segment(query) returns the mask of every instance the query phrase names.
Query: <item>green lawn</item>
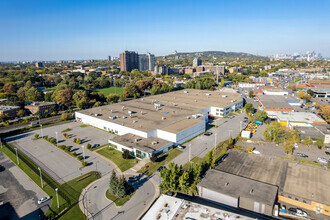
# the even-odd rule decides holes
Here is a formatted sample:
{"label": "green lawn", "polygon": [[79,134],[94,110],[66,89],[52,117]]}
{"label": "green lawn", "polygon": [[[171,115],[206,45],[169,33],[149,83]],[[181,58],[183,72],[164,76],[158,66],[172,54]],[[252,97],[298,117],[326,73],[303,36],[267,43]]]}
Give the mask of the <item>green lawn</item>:
{"label": "green lawn", "polygon": [[75,219],[84,219],[85,217],[79,207],[79,197],[83,189],[88,186],[88,185],[101,177],[100,173],[93,171],[86,174],[76,178],[62,185],[61,184],[62,188],[69,192],[74,197],[73,206],[59,218],[63,220],[68,219],[68,220]]}
{"label": "green lawn", "polygon": [[96,91],[99,93],[103,93],[106,98],[109,94],[119,94],[119,95],[123,93],[123,88],[117,87],[108,87],[110,88],[97,89]]}
{"label": "green lawn", "polygon": [[115,206],[122,206],[133,196],[134,192],[129,195],[126,196],[122,198],[117,197],[116,195],[110,194],[108,190],[106,192],[106,198],[112,201],[117,205]]}
{"label": "green lawn", "polygon": [[97,151],[96,152],[102,155],[110,160],[115,163],[122,172],[123,172],[129,169],[135,165],[139,160],[135,158],[131,159],[123,159],[122,154],[123,153],[119,151],[109,147],[106,147]]}
{"label": "green lawn", "polygon": [[173,159],[181,153],[183,152],[177,149],[174,149],[162,155],[158,158],[156,162],[151,162],[147,163],[144,167],[139,170],[138,173],[143,173],[147,175],[151,175],[152,174],[160,167],[165,165],[165,164]]}
{"label": "green lawn", "polygon": [[[191,163],[202,163],[203,161],[203,159],[196,156],[197,157],[193,157],[191,160]],[[188,170],[190,166],[190,164],[188,161],[187,163],[183,165],[183,168],[184,170]]]}
{"label": "green lawn", "polygon": [[[63,212],[59,219],[84,219],[84,216],[80,209],[78,205],[79,196],[83,188],[84,188],[92,182],[101,177],[98,172],[93,171],[89,173],[72,180],[64,184],[60,185],[51,179],[54,184],[58,185],[59,190],[65,193],[67,197],[71,200],[71,207],[59,194],[59,203],[60,207],[58,210],[57,205],[56,194],[55,190],[51,187],[44,181],[43,191],[47,194],[52,198],[52,202],[50,207],[48,211],[47,211],[45,215],[50,218],[54,218],[54,214],[55,215],[66,208],[68,208],[67,211]],[[41,189],[41,186],[39,174],[36,174],[27,164],[20,160],[19,168],[30,177],[32,181],[34,181]],[[4,148],[0,150],[5,154],[16,164],[16,155],[10,151],[7,147],[2,147]],[[28,157],[24,156],[26,160],[31,161],[29,162],[34,165],[32,166],[36,166]],[[42,170],[44,176],[46,175]]]}

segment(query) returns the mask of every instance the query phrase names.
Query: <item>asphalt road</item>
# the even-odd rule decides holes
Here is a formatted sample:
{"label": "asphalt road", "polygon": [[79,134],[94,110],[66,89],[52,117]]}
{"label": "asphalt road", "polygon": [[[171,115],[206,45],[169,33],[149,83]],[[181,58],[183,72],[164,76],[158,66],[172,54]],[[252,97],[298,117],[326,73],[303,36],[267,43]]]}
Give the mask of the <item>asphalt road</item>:
{"label": "asphalt road", "polygon": [[0,202],[4,202],[4,206],[0,206],[0,219],[5,216],[9,214],[9,219],[39,219],[38,215],[41,212],[46,212],[50,204],[50,201],[44,203],[40,205],[36,202],[41,198],[47,196],[28,176],[9,159],[2,153],[0,151],[0,164],[6,169],[0,172]]}
{"label": "asphalt road", "polygon": [[[189,142],[184,144],[185,148],[182,150],[183,152],[175,158],[171,160],[179,165],[183,165],[189,161],[189,149],[191,146],[191,152],[190,157],[191,159],[196,156],[202,158],[206,155],[208,151],[214,148],[215,144],[227,140],[230,135],[233,139],[239,134],[240,126],[240,122],[244,120],[244,117],[246,117],[246,113],[241,113],[240,115],[236,116],[232,119],[226,118],[222,118],[217,120],[213,123],[219,127],[213,127],[207,131],[214,133],[210,136],[200,135]],[[244,127],[242,123],[242,128]]]}
{"label": "asphalt road", "polygon": [[118,207],[111,201],[106,198],[105,194],[109,186],[110,174],[103,177],[99,180],[90,185],[83,194],[83,200],[84,208],[81,207],[81,209],[87,216],[87,211],[91,219],[99,220],[120,219],[138,219],[146,210],[151,204],[157,191],[154,186],[149,177],[144,176],[142,179],[135,183],[133,185],[136,190],[134,194],[129,201],[125,203],[123,207]]}

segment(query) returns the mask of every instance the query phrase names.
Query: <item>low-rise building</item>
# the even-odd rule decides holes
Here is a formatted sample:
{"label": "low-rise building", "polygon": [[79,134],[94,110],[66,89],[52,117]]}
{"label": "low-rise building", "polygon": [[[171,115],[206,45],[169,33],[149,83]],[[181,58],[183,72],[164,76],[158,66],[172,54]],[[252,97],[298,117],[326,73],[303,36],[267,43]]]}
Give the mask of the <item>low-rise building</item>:
{"label": "low-rise building", "polygon": [[251,179],[243,177],[228,173],[215,169],[210,169],[206,174],[202,181],[198,185],[198,194],[200,197],[217,204],[223,204],[240,209],[244,209],[269,216],[272,216],[275,203],[277,199],[278,188],[277,186],[261,182]]}
{"label": "low-rise building", "polygon": [[26,101],[25,104],[25,109],[29,110],[32,114],[34,114],[38,112],[42,115],[46,114],[50,114],[57,110],[56,106],[58,105],[54,102],[42,102]]}
{"label": "low-rise building", "polygon": [[294,107],[293,107],[286,101],[288,100],[292,100],[287,96],[267,95],[259,95],[255,98],[259,101],[258,106],[259,109],[267,112],[270,111],[277,111],[288,112],[292,112],[294,111]]}
{"label": "low-rise building", "polygon": [[272,111],[268,111],[268,117],[275,119],[284,126],[291,127],[310,127],[317,124],[327,124],[327,122],[323,120],[323,119],[312,113],[308,112],[286,112]]}
{"label": "low-rise building", "polygon": [[1,107],[0,105],[0,116],[6,115],[7,117],[12,118],[16,117],[17,115],[17,113],[20,108],[19,106],[6,106],[2,105]]}

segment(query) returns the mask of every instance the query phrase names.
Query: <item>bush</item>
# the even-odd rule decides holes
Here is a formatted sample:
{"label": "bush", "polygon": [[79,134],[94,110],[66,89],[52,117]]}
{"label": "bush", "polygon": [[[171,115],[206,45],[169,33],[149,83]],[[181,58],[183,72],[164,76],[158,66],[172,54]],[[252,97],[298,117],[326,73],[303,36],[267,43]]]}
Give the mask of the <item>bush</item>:
{"label": "bush", "polygon": [[65,146],[65,151],[68,152],[72,151],[71,150],[71,147],[67,146],[66,148]]}
{"label": "bush", "polygon": [[59,148],[63,150],[67,147],[64,145],[60,145]]}
{"label": "bush", "polygon": [[89,151],[92,147],[91,144],[88,143],[87,145],[87,149],[89,149]]}
{"label": "bush", "polygon": [[67,113],[62,113],[61,116],[61,120],[64,121],[68,120],[69,118],[69,114]]}
{"label": "bush", "polygon": [[80,138],[77,138],[76,141],[77,144],[80,144],[81,143]]}
{"label": "bush", "polygon": [[130,154],[128,150],[124,150],[123,154],[122,155],[123,159],[129,159],[130,158]]}
{"label": "bush", "polygon": [[82,161],[82,166],[84,167],[88,165],[89,164],[85,161]]}
{"label": "bush", "polygon": [[73,151],[72,156],[76,157],[78,155],[76,154],[78,153],[74,152]]}
{"label": "bush", "polygon": [[150,158],[151,162],[156,162],[157,160],[158,159],[156,154],[154,153],[153,152]]}
{"label": "bush", "polygon": [[44,136],[43,139],[48,140],[48,136]]}
{"label": "bush", "polygon": [[83,160],[83,155],[82,157],[81,155],[77,157],[78,159],[79,160]]}
{"label": "bush", "polygon": [[66,133],[64,133],[63,136],[67,139],[69,139],[69,135]]}
{"label": "bush", "polygon": [[39,134],[35,134],[34,137],[35,141],[37,139],[39,139]]}
{"label": "bush", "polygon": [[54,138],[50,138],[49,142],[53,144],[57,143],[56,142],[56,139]]}
{"label": "bush", "polygon": [[74,138],[73,141],[75,144],[77,140],[77,138]]}

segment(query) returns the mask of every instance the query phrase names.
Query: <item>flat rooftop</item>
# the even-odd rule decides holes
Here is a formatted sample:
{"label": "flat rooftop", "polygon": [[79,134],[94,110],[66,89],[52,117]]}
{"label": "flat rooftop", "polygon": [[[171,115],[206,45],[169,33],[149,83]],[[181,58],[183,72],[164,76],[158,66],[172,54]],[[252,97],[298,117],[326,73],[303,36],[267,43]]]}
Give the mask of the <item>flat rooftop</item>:
{"label": "flat rooftop", "polygon": [[268,183],[279,186],[279,191],[309,200],[322,203],[330,206],[330,188],[328,187],[330,179],[330,171],[317,167],[303,164],[299,164],[275,158],[273,159],[260,155],[249,154],[232,150],[230,150],[227,158],[216,167],[216,169],[252,179]]}
{"label": "flat rooftop", "polygon": [[288,165],[285,185],[284,186],[283,192],[286,193],[299,196],[299,197],[314,201],[319,202],[323,204],[330,205],[330,189],[329,185],[330,181],[330,173],[328,170],[317,168],[319,167],[308,166],[300,164],[294,163],[289,163]]}
{"label": "flat rooftop", "polygon": [[21,107],[17,106],[7,106],[1,105],[0,107],[0,111],[6,111],[14,109],[18,109]]}
{"label": "flat rooftop", "polygon": [[30,101],[26,101],[24,104],[27,106],[39,106],[52,105],[57,103],[54,102],[38,102]]}
{"label": "flat rooftop", "polygon": [[214,204],[210,204],[213,206],[206,205],[174,197],[169,196],[162,194],[143,217],[142,220],[147,220],[151,219],[162,220],[175,219],[173,220],[192,219],[203,219],[207,220],[212,219],[228,219],[226,218],[235,219],[255,219],[245,216],[230,212],[229,211],[214,207]]}
{"label": "flat rooftop", "polygon": [[217,170],[218,169],[209,169],[199,185],[211,190],[231,196],[236,198],[241,197],[247,198],[258,202],[272,206],[275,202],[278,190],[277,186],[273,185],[247,178]]}
{"label": "flat rooftop", "polygon": [[257,96],[260,102],[266,107],[276,108],[277,107],[284,108],[288,108],[295,109],[290,105],[288,104],[286,100],[296,100],[288,96],[269,95],[259,95]]}
{"label": "flat rooftop", "polygon": [[192,118],[192,115],[200,114],[204,115],[208,113],[204,113],[199,111],[212,106],[222,108],[243,101],[240,95],[236,93],[226,93],[218,91],[211,91],[187,89],[188,90],[181,90],[153,96],[145,97],[138,99],[123,102],[79,111],[81,113],[89,116],[107,121],[146,132],[152,131],[156,129],[162,129],[181,121],[185,120],[188,117]]}
{"label": "flat rooftop", "polygon": [[110,140],[114,142],[130,148],[132,149],[134,148],[142,151],[148,153],[152,152],[159,149],[172,143],[168,141],[154,137],[146,138],[144,138],[140,136],[129,133],[121,136],[118,136]]}
{"label": "flat rooftop", "polygon": [[315,114],[308,112],[282,112],[276,111],[278,112],[273,111],[269,111],[268,114],[270,116],[274,116],[280,120],[281,121],[297,122],[314,123],[322,123],[326,124],[326,123],[323,119],[319,117]]}
{"label": "flat rooftop", "polygon": [[161,130],[176,134],[181,132],[181,131],[185,130],[190,127],[192,127],[199,124],[204,123],[205,123],[204,121],[195,119],[185,119],[183,120],[166,127],[161,129]]}

